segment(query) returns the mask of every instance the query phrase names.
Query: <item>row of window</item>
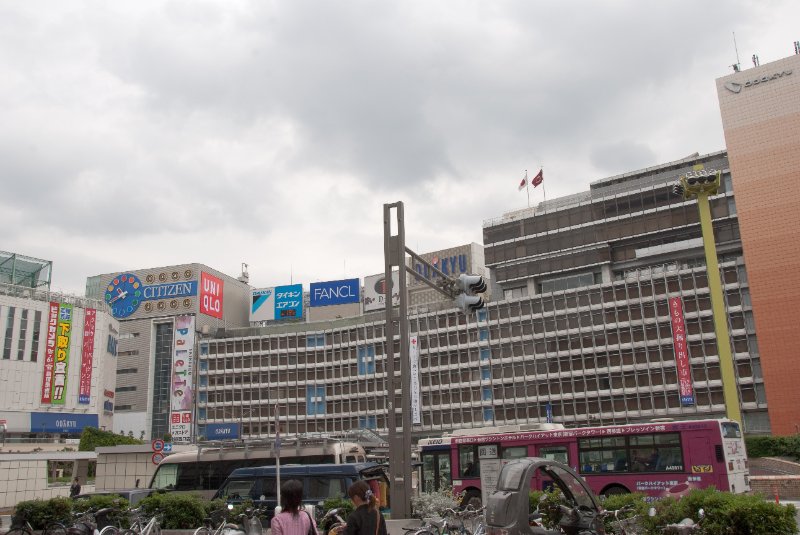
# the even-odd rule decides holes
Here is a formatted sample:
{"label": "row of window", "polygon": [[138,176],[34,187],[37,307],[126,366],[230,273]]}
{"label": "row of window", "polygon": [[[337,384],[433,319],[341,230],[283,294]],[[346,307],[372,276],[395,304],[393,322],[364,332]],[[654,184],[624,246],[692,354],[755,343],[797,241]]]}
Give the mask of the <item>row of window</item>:
{"label": "row of window", "polygon": [[[6,310],[6,319],[0,339],[2,343],[2,359],[36,362],[38,357],[42,326],[42,311],[35,311],[31,319],[28,309],[11,306],[9,307],[0,307],[0,312]],[[14,345],[14,328],[18,323],[18,335],[16,349]],[[29,337],[30,329],[30,348],[27,352],[26,360],[26,347]]]}

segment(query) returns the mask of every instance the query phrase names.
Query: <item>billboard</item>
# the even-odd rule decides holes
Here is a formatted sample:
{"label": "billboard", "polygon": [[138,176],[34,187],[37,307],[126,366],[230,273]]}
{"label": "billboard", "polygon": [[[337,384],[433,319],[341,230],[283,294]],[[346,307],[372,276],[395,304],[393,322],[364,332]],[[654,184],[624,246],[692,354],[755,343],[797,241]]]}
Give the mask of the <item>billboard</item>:
{"label": "billboard", "polygon": [[420,397],[419,368],[419,341],[417,335],[411,335],[410,340],[409,352],[411,403],[411,416],[412,424],[421,424]]}
{"label": "billboard", "polygon": [[172,365],[172,380],[170,430],[174,442],[187,442],[191,440],[191,431],[193,395],[192,387],[193,381],[193,353],[195,338],[195,316],[176,316],[175,323],[174,347]]}
{"label": "billboard", "polygon": [[[384,273],[376,275],[365,277],[363,301],[364,305],[364,312],[385,309],[385,302],[386,286]],[[399,270],[392,273],[390,289],[393,307],[399,306]]]}
{"label": "billboard", "polygon": [[224,281],[221,279],[205,272],[201,272],[200,287],[200,312],[207,315],[220,319],[223,317],[223,301]]}
{"label": "billboard", "polygon": [[674,297],[669,299],[670,312],[676,365],[679,384],[680,398],[681,405],[694,405],[694,398],[691,371],[691,365],[689,361],[688,350],[684,317],[682,307],[682,301],[680,297]]}
{"label": "billboard", "polygon": [[266,321],[286,319],[303,318],[303,296],[302,283],[271,288],[255,289],[251,291],[251,300],[250,321]]}
{"label": "billboard", "polygon": [[47,412],[43,413],[32,412],[30,415],[30,431],[37,433],[79,433],[86,427],[91,427],[98,428],[98,414],[84,414]]}
{"label": "billboard", "polygon": [[[171,299],[177,307],[178,300],[197,295],[197,280],[191,280],[149,285],[144,284],[134,273],[123,273],[114,277],[104,289],[104,299],[111,308],[112,314],[117,319],[127,318],[136,312],[144,301],[151,301]],[[173,280],[177,280],[181,277],[176,270],[173,274]],[[145,305],[145,310],[149,312],[153,308],[151,303]],[[167,280],[166,276],[158,278],[162,282]],[[192,274],[187,269],[187,274]]]}
{"label": "billboard", "polygon": [[319,307],[352,303],[358,303],[360,299],[359,294],[359,279],[351,279],[312,283],[310,286],[310,307]]}
{"label": "billboard", "polygon": [[56,338],[55,359],[53,373],[51,399],[50,403],[53,405],[65,405],[68,374],[70,345],[71,340],[73,305],[63,303],[59,305],[59,310],[56,331]]}
{"label": "billboard", "polygon": [[56,336],[59,308],[59,303],[55,302],[49,302],[49,312],[46,342],[46,348],[42,381],[41,400],[41,404],[50,404],[51,402],[53,372],[55,364]]}
{"label": "billboard", "polygon": [[84,322],[82,352],[78,400],[78,404],[89,404],[91,393],[92,368],[95,334],[96,314],[96,310],[91,308],[86,308],[84,316]]}
{"label": "billboard", "polygon": [[206,429],[206,439],[210,440],[225,439],[232,439],[239,438],[239,423],[223,423],[221,424],[207,424]]}

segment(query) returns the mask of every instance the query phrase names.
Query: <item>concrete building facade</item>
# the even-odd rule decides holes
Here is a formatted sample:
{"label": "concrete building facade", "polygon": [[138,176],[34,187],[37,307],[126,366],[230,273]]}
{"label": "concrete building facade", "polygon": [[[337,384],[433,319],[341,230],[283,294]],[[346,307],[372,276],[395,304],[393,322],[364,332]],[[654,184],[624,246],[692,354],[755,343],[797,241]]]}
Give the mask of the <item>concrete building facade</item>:
{"label": "concrete building facade", "polygon": [[[194,348],[197,337],[212,333],[219,329],[248,326],[249,285],[201,264],[192,263],[91,276],[87,280],[86,295],[109,303],[112,313],[119,320],[120,330],[117,352],[117,381],[114,431],[145,439],[160,438],[170,432],[177,441],[188,440],[194,427]],[[182,355],[181,343],[191,351]],[[172,421],[176,414],[182,419],[178,422]],[[189,436],[175,437],[179,432]]]}
{"label": "concrete building facade", "polygon": [[782,435],[800,433],[800,370],[798,366],[797,329],[800,319],[797,304],[800,300],[800,244],[797,237],[800,232],[800,54],[719,78],[716,82],[723,126],[737,198],[742,244],[747,265],[764,379],[773,433]]}

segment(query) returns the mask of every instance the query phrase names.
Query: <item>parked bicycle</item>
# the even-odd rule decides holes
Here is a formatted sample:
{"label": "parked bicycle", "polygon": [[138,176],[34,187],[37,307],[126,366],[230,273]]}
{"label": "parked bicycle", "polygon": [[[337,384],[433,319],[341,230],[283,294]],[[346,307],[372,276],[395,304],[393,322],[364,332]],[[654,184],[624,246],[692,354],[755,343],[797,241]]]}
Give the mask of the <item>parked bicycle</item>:
{"label": "parked bicycle", "polygon": [[[11,517],[11,526],[5,535],[34,535],[34,529],[23,511],[18,511],[15,515]],[[49,522],[42,531],[42,535],[64,535],[66,532],[63,525],[56,522]]]}
{"label": "parked bicycle", "polygon": [[346,520],[341,516],[342,509],[338,508],[334,508],[327,511],[318,524],[323,534],[330,535],[338,535],[346,526]]}
{"label": "parked bicycle", "polygon": [[73,513],[74,520],[68,525],[58,522],[47,523],[41,535],[115,535],[119,533],[120,529],[111,518],[113,514],[120,512],[115,508],[103,508],[98,510],[89,509]]}
{"label": "parked bicycle", "polygon": [[144,517],[142,509],[140,508],[129,510],[133,517],[130,528],[122,532],[122,535],[161,535],[160,514],[157,513],[148,518]]}
{"label": "parked bicycle", "polygon": [[229,521],[228,517],[230,512],[233,508],[233,504],[229,504],[226,508],[212,512],[211,515],[203,520],[203,525],[195,530],[193,535],[245,535],[245,531],[236,523]]}

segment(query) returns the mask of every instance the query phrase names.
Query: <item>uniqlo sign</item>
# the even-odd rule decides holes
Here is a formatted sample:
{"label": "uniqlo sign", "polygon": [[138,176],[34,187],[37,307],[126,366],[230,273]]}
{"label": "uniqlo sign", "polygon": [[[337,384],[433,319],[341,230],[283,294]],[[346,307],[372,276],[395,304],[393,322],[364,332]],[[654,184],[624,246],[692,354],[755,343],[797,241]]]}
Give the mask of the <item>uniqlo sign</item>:
{"label": "uniqlo sign", "polygon": [[223,299],[224,281],[221,279],[207,273],[201,271],[200,288],[200,312],[207,315],[220,319],[223,317]]}

